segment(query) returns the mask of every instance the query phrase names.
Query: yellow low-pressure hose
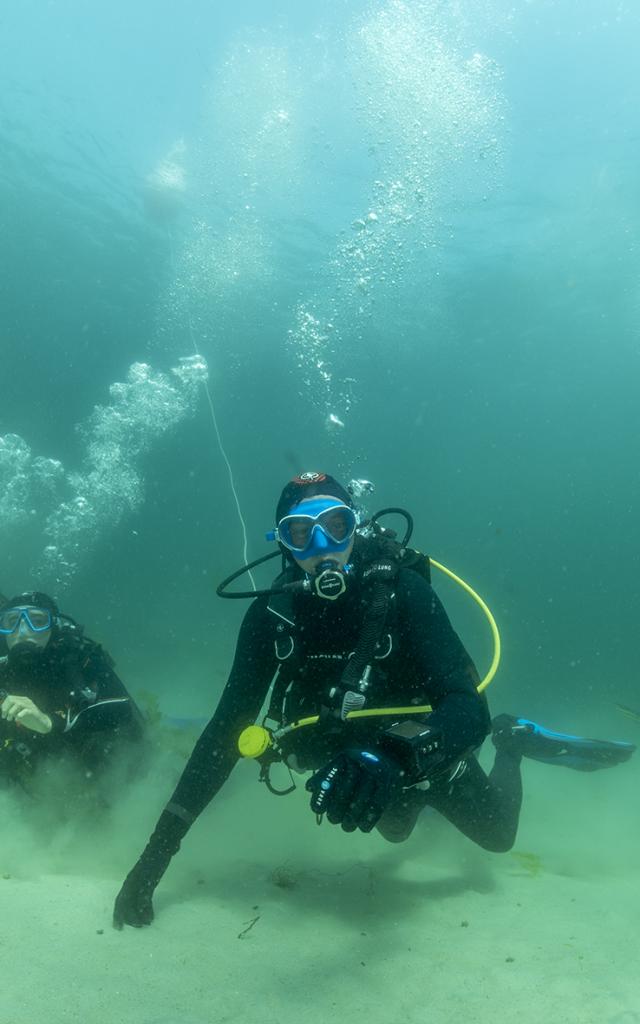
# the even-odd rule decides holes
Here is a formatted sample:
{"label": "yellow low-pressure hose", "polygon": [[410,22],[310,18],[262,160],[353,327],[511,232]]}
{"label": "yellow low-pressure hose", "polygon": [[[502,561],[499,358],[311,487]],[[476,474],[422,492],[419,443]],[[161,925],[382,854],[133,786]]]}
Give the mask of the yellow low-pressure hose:
{"label": "yellow low-pressure hose", "polygon": [[477,687],[478,692],[484,691],[492,681],[497,671],[501,656],[501,645],[500,636],[494,616],[486,603],[473,588],[444,565],[431,558],[429,558],[430,564],[446,575],[463,588],[477,603],[484,613],[489,623],[492,633],[494,645],[493,659],[488,671]]}
{"label": "yellow low-pressure hose", "polygon": [[[317,724],[319,716],[315,715],[304,718],[271,733],[262,726],[254,725],[244,729],[238,741],[238,750],[243,757],[254,758],[261,756],[272,744],[291,732],[297,729]],[[485,602],[470,585],[445,566],[430,557],[430,564],[446,575],[465,590],[473,598],[483,611],[489,623],[493,637],[494,649],[492,661],[488,671],[477,687],[478,692],[484,691],[494,678],[500,662],[501,652],[500,636],[494,616]],[[347,713],[346,719],[350,720],[362,718],[419,714],[426,714],[432,710],[430,705],[414,706],[403,707],[391,707],[355,710]]]}

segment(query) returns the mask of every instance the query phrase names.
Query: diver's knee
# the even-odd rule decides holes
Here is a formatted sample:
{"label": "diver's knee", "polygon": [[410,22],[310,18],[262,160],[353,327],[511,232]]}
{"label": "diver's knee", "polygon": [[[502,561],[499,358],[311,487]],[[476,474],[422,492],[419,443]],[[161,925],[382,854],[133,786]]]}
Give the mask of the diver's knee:
{"label": "diver's knee", "polygon": [[408,829],[405,829],[401,831],[395,830],[383,824],[378,824],[376,827],[379,833],[385,841],[395,844],[399,844],[405,842],[409,837],[414,828]]}
{"label": "diver's knee", "polygon": [[479,845],[488,852],[495,853],[506,853],[513,849],[516,838],[516,831],[500,834],[495,834],[489,837],[479,840]]}

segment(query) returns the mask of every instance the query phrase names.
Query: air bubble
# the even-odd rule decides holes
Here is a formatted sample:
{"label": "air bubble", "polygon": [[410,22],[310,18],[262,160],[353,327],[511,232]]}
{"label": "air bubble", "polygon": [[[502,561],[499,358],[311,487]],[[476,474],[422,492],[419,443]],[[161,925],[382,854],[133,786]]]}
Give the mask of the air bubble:
{"label": "air bubble", "polygon": [[68,583],[106,532],[116,527],[124,517],[139,508],[144,499],[144,484],[138,462],[159,439],[196,410],[200,385],[207,380],[207,365],[202,356],[196,355],[183,359],[167,374],[155,371],[148,364],[136,363],[131,366],[124,382],[116,382],[109,388],[110,404],[96,407],[86,423],[78,428],[86,449],[80,471],[66,470],[59,460],[34,456],[26,441],[12,433],[0,438],[0,527],[4,533],[35,517],[39,521],[43,539],[43,552],[31,573],[43,586],[49,581],[60,587]]}

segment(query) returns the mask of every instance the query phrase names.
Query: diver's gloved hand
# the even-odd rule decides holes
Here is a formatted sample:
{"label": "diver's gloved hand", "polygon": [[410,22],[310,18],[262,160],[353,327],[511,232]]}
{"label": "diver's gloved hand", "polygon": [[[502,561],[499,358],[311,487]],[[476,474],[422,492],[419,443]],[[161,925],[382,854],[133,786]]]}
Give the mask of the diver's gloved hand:
{"label": "diver's gloved hand", "polygon": [[306,788],[312,795],[310,807],[317,814],[326,814],[329,821],[334,824],[340,824],[345,831],[352,832],[358,829],[366,833],[372,830],[388,806],[396,800],[403,788],[404,773],[399,763],[381,751],[349,749],[342,752],[327,765],[312,776],[306,783]]}
{"label": "diver's gloved hand", "polygon": [[[173,810],[164,810],[148,843],[140,858],[128,875],[115,901],[113,916],[113,926],[120,931],[126,923],[134,928],[152,924],[154,917],[152,901],[153,892],[164,874],[172,858],[179,849],[181,840],[188,830],[190,823]],[[185,814],[182,808],[175,808]],[[169,804],[170,809],[176,805]]]}
{"label": "diver's gloved hand", "polygon": [[154,916],[152,897],[155,887],[155,881],[147,877],[142,869],[140,860],[128,875],[121,889],[116,898],[113,914],[113,927],[120,931],[125,924],[139,928],[152,923]]}

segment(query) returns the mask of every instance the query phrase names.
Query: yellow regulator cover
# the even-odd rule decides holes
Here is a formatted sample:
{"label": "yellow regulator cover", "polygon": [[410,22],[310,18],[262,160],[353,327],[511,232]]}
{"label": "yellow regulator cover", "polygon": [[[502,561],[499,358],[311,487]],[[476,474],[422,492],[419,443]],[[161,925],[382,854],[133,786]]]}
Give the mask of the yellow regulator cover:
{"label": "yellow regulator cover", "polygon": [[238,740],[238,749],[241,755],[246,758],[257,758],[264,754],[271,744],[271,739],[269,731],[261,726],[256,725],[252,725],[243,730]]}

